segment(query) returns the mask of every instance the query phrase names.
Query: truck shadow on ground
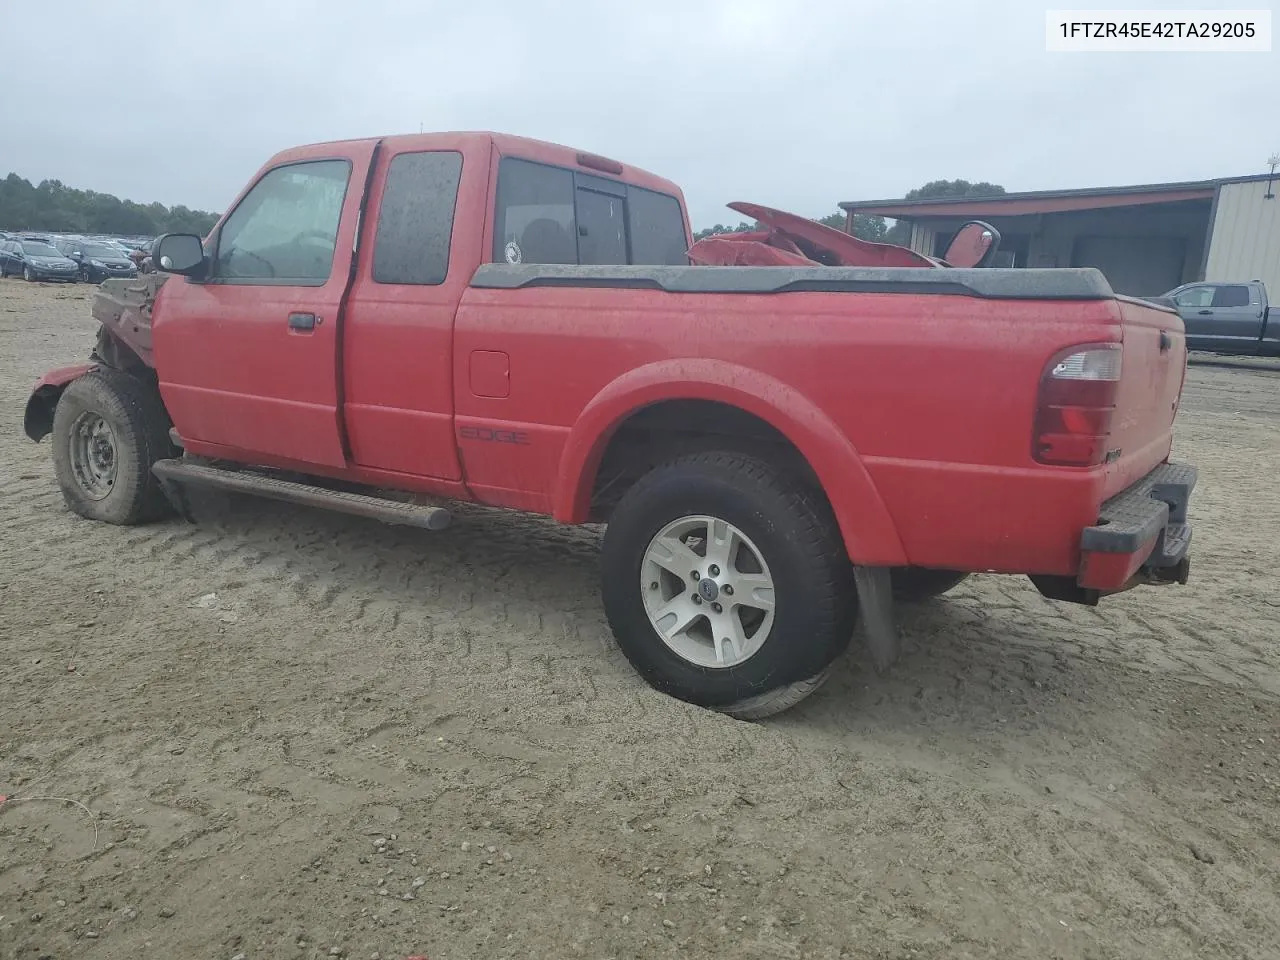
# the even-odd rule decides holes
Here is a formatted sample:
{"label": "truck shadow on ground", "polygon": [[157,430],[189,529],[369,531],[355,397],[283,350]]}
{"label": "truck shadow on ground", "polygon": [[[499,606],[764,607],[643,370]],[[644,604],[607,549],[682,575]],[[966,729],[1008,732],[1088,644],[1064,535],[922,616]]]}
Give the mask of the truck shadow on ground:
{"label": "truck shadow on ground", "polygon": [[[448,531],[429,533],[233,495],[201,493],[195,502],[197,528],[217,541],[223,554],[237,546],[277,577],[308,585],[309,595],[328,599],[288,614],[297,618],[342,616],[340,597],[417,613],[425,622],[460,624],[477,655],[486,643],[506,644],[515,658],[572,658],[594,684],[623,689],[650,704],[650,690],[632,671],[612,640],[599,603],[599,528],[562,526],[544,518],[461,504]],[[886,676],[876,676],[854,640],[819,693],[772,723],[802,724],[816,731],[862,735],[906,730],[975,746],[987,735],[1043,737],[1050,728],[1079,730],[1081,709],[1103,715],[1130,711],[1145,682],[1137,671],[1118,672],[1104,652],[1081,645],[1081,622],[1097,629],[1093,610],[1067,611],[1042,599],[1019,578],[975,577],[946,597],[898,608],[904,652]]]}

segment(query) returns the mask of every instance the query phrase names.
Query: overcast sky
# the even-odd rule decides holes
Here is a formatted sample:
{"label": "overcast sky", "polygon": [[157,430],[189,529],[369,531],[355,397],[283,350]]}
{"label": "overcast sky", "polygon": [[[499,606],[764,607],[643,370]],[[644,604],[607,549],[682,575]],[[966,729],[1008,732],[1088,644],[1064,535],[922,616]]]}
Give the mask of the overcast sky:
{"label": "overcast sky", "polygon": [[[429,129],[494,129],[556,141],[611,156],[671,178],[684,187],[695,228],[737,217],[722,204],[742,198],[816,217],[832,211],[839,200],[894,197],[933,178],[991,180],[1013,191],[1207,178],[1264,172],[1267,155],[1280,151],[1280,54],[1049,54],[1044,51],[1044,6],[1033,2],[725,0],[560,2],[389,0],[238,0],[149,2],[70,0],[48,3],[12,1],[0,21],[0,177],[11,169],[35,182],[46,178],[127,197],[222,211],[262,162],[279,149],[306,142]],[[1235,7],[1275,8],[1275,0],[1254,0]],[[1210,5],[1162,0],[1161,7]]]}

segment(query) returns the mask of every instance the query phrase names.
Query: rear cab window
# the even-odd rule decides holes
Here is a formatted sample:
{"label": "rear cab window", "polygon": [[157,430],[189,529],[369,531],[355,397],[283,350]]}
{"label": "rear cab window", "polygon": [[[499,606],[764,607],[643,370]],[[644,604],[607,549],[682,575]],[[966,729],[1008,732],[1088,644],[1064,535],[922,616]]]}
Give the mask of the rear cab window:
{"label": "rear cab window", "polygon": [[687,242],[681,206],[674,196],[579,171],[506,156],[500,161],[496,199],[493,261],[510,263],[687,265]]}

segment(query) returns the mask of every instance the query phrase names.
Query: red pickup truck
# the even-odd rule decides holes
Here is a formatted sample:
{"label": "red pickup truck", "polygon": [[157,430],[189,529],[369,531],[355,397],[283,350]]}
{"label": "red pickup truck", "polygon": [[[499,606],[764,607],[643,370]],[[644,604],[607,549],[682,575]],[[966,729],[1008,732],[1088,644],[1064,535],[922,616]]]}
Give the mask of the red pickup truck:
{"label": "red pickup truck", "polygon": [[1186,361],[1183,325],[1172,309],[1115,295],[1099,271],[965,268],[896,247],[872,245],[767,208],[746,207],[765,224],[762,232],[693,245],[681,192],[673,183],[614,161],[546,143],[487,133],[445,133],[319,144],[281,152],[261,169],[207,238],[167,234],[152,247],[158,275],[104,284],[93,307],[102,325],[91,363],[46,374],[29,399],[24,428],[34,441],[52,433],[57,478],[70,510],[96,520],[129,525],[185,509],[184,487],[201,483],[439,530],[454,499],[548,514],[565,523],[606,522],[601,561],[604,611],[624,653],[646,679],[671,695],[752,719],[785,709],[816,688],[861,621],[874,664],[883,670],[896,655],[893,601],[943,593],[973,571],[1029,575],[1045,596],[1087,604],[1140,583],[1186,582],[1194,468],[1167,462]]}

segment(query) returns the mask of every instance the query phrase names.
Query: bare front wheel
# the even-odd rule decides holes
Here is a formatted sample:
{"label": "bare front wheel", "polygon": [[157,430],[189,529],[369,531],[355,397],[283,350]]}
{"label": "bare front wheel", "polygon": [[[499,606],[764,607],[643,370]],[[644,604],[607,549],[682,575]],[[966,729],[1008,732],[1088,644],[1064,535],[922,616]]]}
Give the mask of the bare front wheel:
{"label": "bare front wheel", "polygon": [[67,506],[74,512],[87,518],[118,524],[135,524],[160,517],[169,507],[151,468],[156,461],[175,454],[168,437],[169,419],[154,386],[115,369],[99,368],[71,381],[57,402],[51,436],[55,472]]}
{"label": "bare front wheel", "polygon": [[71,468],[76,482],[84,496],[90,500],[101,501],[110,494],[115,484],[118,463],[115,436],[109,424],[98,414],[86,411],[80,415],[72,425],[69,441],[69,456]]}
{"label": "bare front wheel", "polygon": [[830,664],[849,642],[857,609],[850,567],[829,508],[781,468],[741,454],[722,452],[691,455],[653,469],[624,494],[609,520],[602,551],[602,590],[607,618],[625,656],[653,686],[677,698],[753,720],[787,709],[815,690],[826,677]]}

